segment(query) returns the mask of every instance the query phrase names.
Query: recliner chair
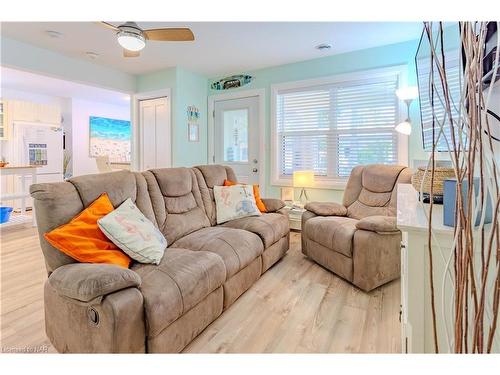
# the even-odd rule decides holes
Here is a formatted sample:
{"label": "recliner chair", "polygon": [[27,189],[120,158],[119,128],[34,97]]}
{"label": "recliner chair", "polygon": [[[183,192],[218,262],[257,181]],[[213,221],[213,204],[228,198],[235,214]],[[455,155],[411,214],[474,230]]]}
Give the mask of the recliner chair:
{"label": "recliner chair", "polygon": [[410,183],[412,173],[409,168],[401,166],[374,164],[355,167],[352,171],[345,190],[342,204],[330,202],[313,202],[306,204],[302,220],[302,252],[316,262],[365,291],[369,291],[400,276],[400,253],[401,233],[396,226],[397,183]]}

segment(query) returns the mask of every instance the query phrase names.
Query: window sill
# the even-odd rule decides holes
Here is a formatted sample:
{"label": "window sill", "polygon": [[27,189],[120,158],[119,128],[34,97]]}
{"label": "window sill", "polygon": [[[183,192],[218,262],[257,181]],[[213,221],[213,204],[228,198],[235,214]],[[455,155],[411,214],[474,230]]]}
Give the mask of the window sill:
{"label": "window sill", "polygon": [[[305,189],[316,189],[339,190],[345,190],[347,183],[347,178],[343,179],[321,180],[316,180],[313,187],[309,187]],[[293,187],[292,179],[282,178],[275,178],[277,179],[272,179],[271,184],[272,186],[285,187]]]}

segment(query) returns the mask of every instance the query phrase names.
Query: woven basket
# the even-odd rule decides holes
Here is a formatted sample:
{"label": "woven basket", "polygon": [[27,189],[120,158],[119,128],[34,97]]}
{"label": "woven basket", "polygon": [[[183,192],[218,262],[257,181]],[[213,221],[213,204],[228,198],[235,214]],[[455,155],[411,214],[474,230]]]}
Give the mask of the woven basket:
{"label": "woven basket", "polygon": [[[455,177],[455,173],[453,168],[435,167],[434,170],[434,178],[433,195],[443,195],[444,180]],[[412,184],[415,189],[420,193],[421,186],[423,194],[430,194],[431,190],[431,170],[428,170],[422,187],[422,180],[423,180],[426,168],[424,167],[418,167],[418,171],[412,176]]]}

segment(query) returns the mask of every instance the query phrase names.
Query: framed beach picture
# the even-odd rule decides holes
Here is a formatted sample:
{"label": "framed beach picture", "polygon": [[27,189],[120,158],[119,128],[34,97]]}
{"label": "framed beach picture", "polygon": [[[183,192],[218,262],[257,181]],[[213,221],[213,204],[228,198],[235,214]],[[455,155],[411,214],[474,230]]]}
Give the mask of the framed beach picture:
{"label": "framed beach picture", "polygon": [[198,142],[199,140],[199,124],[195,123],[189,123],[188,126],[188,141],[191,142]]}
{"label": "framed beach picture", "polygon": [[90,134],[89,149],[90,157],[108,156],[110,163],[116,163],[123,164],[130,163],[131,151],[131,121],[114,119],[102,117],[90,116],[89,119]]}

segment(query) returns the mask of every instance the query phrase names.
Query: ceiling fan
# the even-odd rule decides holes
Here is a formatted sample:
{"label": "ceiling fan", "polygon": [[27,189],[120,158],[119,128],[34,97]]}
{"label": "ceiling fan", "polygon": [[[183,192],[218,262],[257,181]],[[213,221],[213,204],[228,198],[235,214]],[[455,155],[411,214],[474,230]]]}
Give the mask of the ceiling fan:
{"label": "ceiling fan", "polygon": [[116,26],[110,23],[101,21],[99,24],[116,32],[117,41],[123,48],[123,57],[138,57],[141,50],[146,46],[146,40],[163,41],[194,41],[194,36],[192,32],[189,28],[161,28],[145,30],[141,28],[134,22],[129,22]]}

